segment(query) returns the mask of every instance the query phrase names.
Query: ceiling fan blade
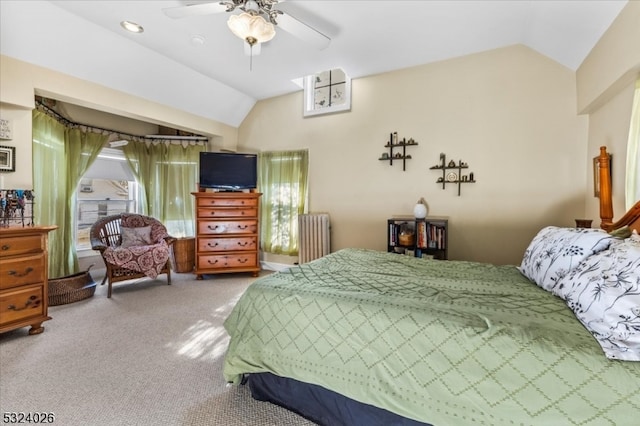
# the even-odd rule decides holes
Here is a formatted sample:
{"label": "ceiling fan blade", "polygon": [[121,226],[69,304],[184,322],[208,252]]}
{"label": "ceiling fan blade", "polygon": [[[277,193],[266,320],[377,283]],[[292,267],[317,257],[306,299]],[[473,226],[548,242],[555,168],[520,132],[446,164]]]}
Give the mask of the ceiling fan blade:
{"label": "ceiling fan blade", "polygon": [[324,49],[329,46],[331,39],[327,36],[296,18],[287,12],[283,12],[283,14],[278,15],[277,19],[278,27],[290,33],[296,37],[312,45],[320,50]]}
{"label": "ceiling fan blade", "polygon": [[217,2],[205,3],[183,6],[171,7],[162,9],[166,16],[175,19],[193,16],[212,14],[226,11],[227,7]]}

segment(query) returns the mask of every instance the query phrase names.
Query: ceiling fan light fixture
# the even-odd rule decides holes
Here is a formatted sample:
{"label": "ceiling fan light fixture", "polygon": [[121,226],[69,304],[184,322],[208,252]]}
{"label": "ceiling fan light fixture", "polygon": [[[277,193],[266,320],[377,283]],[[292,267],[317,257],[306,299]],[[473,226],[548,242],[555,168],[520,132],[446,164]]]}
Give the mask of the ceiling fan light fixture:
{"label": "ceiling fan light fixture", "polygon": [[244,12],[238,15],[232,15],[227,22],[229,29],[238,37],[250,44],[261,43],[269,41],[275,36],[275,30],[274,25],[267,21],[261,16]]}

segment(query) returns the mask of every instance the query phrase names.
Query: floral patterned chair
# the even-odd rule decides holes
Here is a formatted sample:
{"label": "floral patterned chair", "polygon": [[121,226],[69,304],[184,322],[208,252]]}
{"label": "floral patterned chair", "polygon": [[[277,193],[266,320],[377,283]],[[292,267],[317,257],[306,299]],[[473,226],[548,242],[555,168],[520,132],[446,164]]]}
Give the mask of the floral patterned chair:
{"label": "floral patterned chair", "polygon": [[108,298],[112,296],[112,284],[116,282],[146,277],[153,278],[166,273],[168,284],[171,285],[171,274],[169,258],[170,252],[170,246],[177,240],[168,234],[165,226],[155,218],[138,214],[123,213],[105,217],[95,222],[90,229],[90,237],[92,249],[100,252],[106,267],[106,274],[101,285],[108,281]]}

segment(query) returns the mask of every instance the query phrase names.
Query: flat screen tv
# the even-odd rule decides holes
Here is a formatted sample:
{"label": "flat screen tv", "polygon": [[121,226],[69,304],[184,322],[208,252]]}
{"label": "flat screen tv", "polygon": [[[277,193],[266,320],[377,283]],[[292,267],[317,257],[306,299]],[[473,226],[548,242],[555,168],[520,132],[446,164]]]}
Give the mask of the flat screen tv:
{"label": "flat screen tv", "polygon": [[209,152],[200,152],[199,175],[199,182],[200,188],[208,188],[237,191],[247,189],[253,189],[257,187],[257,154]]}

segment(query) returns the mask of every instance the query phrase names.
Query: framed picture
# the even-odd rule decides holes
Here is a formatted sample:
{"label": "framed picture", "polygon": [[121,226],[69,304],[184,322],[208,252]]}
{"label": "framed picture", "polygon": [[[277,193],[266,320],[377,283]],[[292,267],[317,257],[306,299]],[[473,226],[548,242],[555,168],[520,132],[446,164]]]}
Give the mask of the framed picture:
{"label": "framed picture", "polygon": [[11,124],[10,120],[6,119],[0,119],[0,139],[9,140],[13,139],[12,138],[12,133]]}
{"label": "framed picture", "polygon": [[15,172],[15,147],[0,146],[0,172]]}
{"label": "framed picture", "polygon": [[[600,194],[600,184],[599,167],[598,156],[593,158],[594,193],[594,197],[599,198]],[[612,158],[611,154],[608,154],[610,180],[612,177]]]}
{"label": "framed picture", "polygon": [[304,78],[304,117],[346,111],[351,110],[351,80],[342,69],[338,68],[321,72],[308,76]]}

